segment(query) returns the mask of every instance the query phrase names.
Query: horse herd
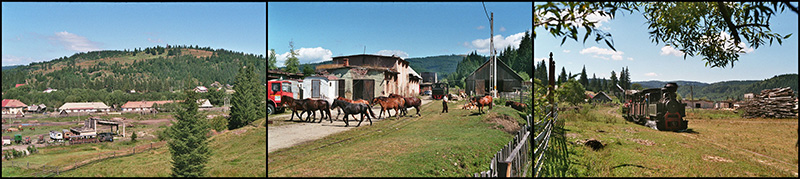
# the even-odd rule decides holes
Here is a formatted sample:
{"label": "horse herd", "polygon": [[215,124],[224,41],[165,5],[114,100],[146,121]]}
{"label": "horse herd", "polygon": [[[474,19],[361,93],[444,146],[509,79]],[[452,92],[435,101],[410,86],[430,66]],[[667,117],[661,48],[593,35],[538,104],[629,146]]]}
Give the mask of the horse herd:
{"label": "horse herd", "polygon": [[[421,99],[414,97],[405,97],[396,94],[392,94],[387,97],[385,96],[375,98],[370,102],[362,99],[354,100],[347,99],[341,96],[334,99],[332,104],[325,100],[308,98],[300,100],[296,100],[288,96],[281,96],[285,101],[284,105],[293,111],[290,120],[291,122],[296,114],[301,121],[308,122],[310,118],[312,123],[316,120],[316,111],[320,111],[322,115],[318,123],[327,118],[332,124],[331,109],[337,109],[338,113],[336,117],[337,119],[343,110],[345,114],[343,118],[346,124],[345,127],[349,126],[349,116],[353,116],[354,120],[356,114],[361,114],[361,119],[356,127],[359,127],[365,116],[372,125],[371,118],[376,118],[372,109],[373,104],[379,104],[381,107],[381,112],[378,117],[379,119],[385,111],[391,117],[390,109],[395,109],[395,115],[399,120],[400,112],[403,116],[407,115],[406,108],[413,107],[416,109],[417,115],[422,116],[419,112],[421,104]],[[304,121],[302,115],[306,113],[308,113]]]}
{"label": "horse herd", "polygon": [[[281,99],[285,100],[284,105],[293,111],[290,120],[291,122],[296,114],[301,121],[308,122],[310,118],[312,123],[316,120],[316,110],[322,114],[318,123],[320,123],[327,118],[332,124],[333,120],[331,116],[331,109],[337,109],[338,113],[336,117],[338,119],[343,110],[345,114],[343,119],[346,124],[345,127],[349,127],[348,116],[352,116],[356,120],[356,114],[361,114],[361,119],[356,127],[359,127],[365,116],[372,125],[371,117],[372,118],[381,118],[385,110],[389,118],[393,117],[389,110],[394,110],[396,118],[407,115],[407,108],[414,107],[416,110],[416,115],[421,116],[420,111],[420,107],[422,103],[420,99],[415,97],[406,97],[395,94],[391,94],[388,96],[384,96],[373,98],[370,102],[362,99],[352,100],[340,96],[333,100],[332,104],[325,100],[319,99],[313,99],[309,98],[298,100],[288,96],[282,96]],[[471,97],[469,103],[464,108],[468,106],[474,106],[478,107],[480,113],[483,113],[482,107],[487,106],[492,109],[493,104],[491,95]],[[523,103],[508,101],[506,105],[518,110],[522,110],[528,106]],[[381,105],[381,110],[378,117],[375,117],[371,107],[375,104]],[[304,121],[302,115],[306,113],[308,113]]]}

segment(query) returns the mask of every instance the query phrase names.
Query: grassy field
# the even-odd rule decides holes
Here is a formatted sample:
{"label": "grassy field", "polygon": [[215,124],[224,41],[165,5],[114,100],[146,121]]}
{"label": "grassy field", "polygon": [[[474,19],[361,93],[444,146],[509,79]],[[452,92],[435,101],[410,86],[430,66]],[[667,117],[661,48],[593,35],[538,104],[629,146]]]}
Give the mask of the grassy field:
{"label": "grassy field", "polygon": [[[209,176],[242,177],[265,177],[266,175],[266,128],[262,127],[257,127],[247,126],[236,130],[242,133],[237,134],[233,131],[215,136],[210,139],[209,144],[212,150],[212,154],[207,165]],[[171,155],[167,147],[163,147],[158,149],[130,156],[111,159],[106,160],[85,166],[78,169],[66,172],[58,177],[168,177],[171,172]],[[260,119],[255,122],[259,123],[266,119]]]}
{"label": "grassy field", "polygon": [[62,129],[68,129],[71,127],[79,127],[84,125],[82,124],[74,124],[73,125],[69,125],[47,126],[35,126],[36,130],[30,130],[28,129],[32,126],[22,127],[26,130],[20,132],[20,131],[13,132],[9,133],[2,133],[2,136],[10,136],[13,138],[17,134],[21,134],[23,138],[23,141],[26,136],[30,136],[32,141],[34,140],[38,140],[38,135],[45,134],[47,135],[44,137],[49,139],[49,131],[57,131],[61,132]]}
{"label": "grassy field", "polygon": [[[625,121],[619,116],[618,107],[598,107],[596,108],[584,108],[580,112],[568,111],[560,113],[560,118],[566,121],[565,126],[566,139],[564,144],[570,165],[560,168],[550,168],[551,172],[542,172],[549,175],[561,175],[557,173],[549,173],[558,170],[566,171],[563,176],[620,177],[682,176],[687,177],[740,177],[744,176],[797,177],[798,155],[795,145],[797,137],[797,119],[743,119],[731,111],[697,110],[687,110],[687,119],[689,123],[689,132],[663,132]],[[577,144],[577,140],[584,140],[594,138],[605,144],[604,148],[595,151],[588,147]],[[556,149],[560,150],[559,142],[555,142]]]}
{"label": "grassy field", "polygon": [[421,117],[405,117],[398,120],[391,119],[376,123],[371,126],[362,127],[331,135],[318,140],[278,150],[268,154],[268,177],[284,177],[345,176],[349,177],[398,176],[455,176],[460,177],[471,176],[475,173],[489,169],[491,159],[493,154],[503,147],[513,136],[498,129],[504,127],[490,122],[493,117],[506,115],[521,122],[523,114],[508,107],[496,106],[486,114],[479,115],[470,111],[456,109],[454,104],[446,114],[440,114],[441,103],[436,101],[422,106]]}

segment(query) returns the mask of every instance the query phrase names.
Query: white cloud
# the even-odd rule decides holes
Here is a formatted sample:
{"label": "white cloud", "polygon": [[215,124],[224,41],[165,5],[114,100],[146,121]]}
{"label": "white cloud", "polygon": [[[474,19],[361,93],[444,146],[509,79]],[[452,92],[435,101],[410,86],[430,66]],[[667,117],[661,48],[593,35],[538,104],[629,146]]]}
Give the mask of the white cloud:
{"label": "white cloud", "polygon": [[652,77],[657,76],[659,75],[653,72],[649,72],[651,73],[646,73],[645,76],[654,76]]}
{"label": "white cloud", "polygon": [[63,32],[56,32],[54,36],[49,38],[55,43],[62,45],[65,49],[70,50],[82,52],[94,51],[101,50],[97,46],[98,43],[89,40],[85,37],[74,34],[65,31]]}
{"label": "white cloud", "polygon": [[485,28],[486,27],[482,25],[477,27],[475,28],[479,30],[480,30]]}
{"label": "white cloud", "polygon": [[610,49],[595,47],[597,46],[592,46],[592,47],[584,49],[579,52],[581,54],[596,54],[591,57],[593,57],[607,60],[610,58],[602,56],[603,55],[609,55],[612,57],[609,59],[617,60],[621,60],[623,59],[622,55],[625,53],[621,51],[614,51]]}
{"label": "white cloud", "polygon": [[379,51],[375,54],[381,55],[390,56],[394,55],[400,57],[404,59],[408,57],[409,56],[406,52],[398,50],[383,50]]}
{"label": "white cloud", "polygon": [[[524,35],[524,31],[519,33],[515,34],[503,38],[502,35],[495,35],[493,38],[495,46],[495,51],[496,49],[498,53],[502,50],[511,45],[514,48],[519,48],[519,45]],[[475,49],[478,53],[485,54],[489,54],[490,41],[489,37],[484,39],[478,39],[474,40],[469,44],[463,44],[468,48]]]}
{"label": "white cloud", "polygon": [[11,55],[2,55],[2,64],[5,66],[10,66],[15,65],[26,64],[31,62],[34,61],[32,58],[28,57],[19,57]]}
{"label": "white cloud", "polygon": [[629,57],[627,59],[631,61],[633,61],[633,58]]}
{"label": "white cloud", "polygon": [[569,53],[571,51],[569,50],[563,50],[564,53]]}
{"label": "white cloud", "polygon": [[[724,31],[720,33],[720,36],[725,42],[724,48],[728,48],[734,43],[734,39],[726,32]],[[745,53],[743,54],[749,53],[754,51],[754,49],[748,46],[743,42],[739,42],[738,46],[741,50],[740,53]]]}
{"label": "white cloud", "polygon": [[164,42],[160,39],[154,40],[153,40],[150,38],[147,39],[147,40],[153,43],[157,43],[160,44]]}
{"label": "white cloud", "polygon": [[506,30],[506,28],[504,27],[502,27],[498,30],[501,32],[507,31]]}
{"label": "white cloud", "polygon": [[[319,47],[314,48],[301,48],[294,51],[299,55],[295,56],[299,59],[300,64],[315,63],[325,61],[332,60],[332,53],[330,50]],[[277,56],[277,61],[276,66],[283,67],[285,62],[289,55],[289,51],[284,53]]]}
{"label": "white cloud", "polygon": [[659,53],[663,56],[670,55],[672,55],[680,57],[684,55],[684,52],[681,51],[674,48],[675,47],[669,46],[668,45],[661,48],[661,53]]}

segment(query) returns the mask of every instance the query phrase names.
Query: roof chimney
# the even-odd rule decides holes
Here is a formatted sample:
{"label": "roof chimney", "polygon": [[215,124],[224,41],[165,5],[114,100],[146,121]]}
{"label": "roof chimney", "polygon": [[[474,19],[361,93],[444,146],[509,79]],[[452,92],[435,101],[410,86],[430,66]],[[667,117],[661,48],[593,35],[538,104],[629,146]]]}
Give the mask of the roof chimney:
{"label": "roof chimney", "polygon": [[344,66],[349,66],[349,59],[348,58],[344,58]]}

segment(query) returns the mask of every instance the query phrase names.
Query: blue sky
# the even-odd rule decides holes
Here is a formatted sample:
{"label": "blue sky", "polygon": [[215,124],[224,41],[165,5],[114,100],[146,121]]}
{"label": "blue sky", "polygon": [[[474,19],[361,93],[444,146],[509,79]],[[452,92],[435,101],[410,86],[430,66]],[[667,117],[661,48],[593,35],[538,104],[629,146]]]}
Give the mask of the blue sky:
{"label": "blue sky", "polygon": [[[406,58],[456,54],[465,54],[475,51],[487,55],[490,35],[489,21],[481,2],[304,2],[268,2],[268,49],[275,49],[278,60],[278,66],[282,66],[289,51],[289,42],[293,41],[294,49],[300,53],[299,57],[301,64],[331,60],[331,57],[364,53],[365,45],[367,54],[395,55]],[[532,29],[532,2],[485,2],[486,12],[494,12],[494,28],[496,49],[500,50],[511,44],[517,47],[523,33]]]}
{"label": "blue sky", "polygon": [[[556,73],[560,73],[562,66],[569,72],[580,73],[584,63],[589,79],[594,72],[598,78],[604,77],[608,79],[612,70],[619,75],[621,68],[627,66],[631,74],[629,78],[633,81],[660,80],[664,81],[683,80],[706,82],[714,82],[736,80],[761,80],[770,78],[776,75],[798,72],[798,21],[798,15],[787,8],[783,13],[772,17],[769,24],[772,31],[784,35],[791,33],[791,37],[783,41],[783,46],[775,42],[770,46],[765,44],[757,49],[746,49],[749,53],[741,54],[733,67],[721,68],[706,67],[701,55],[689,56],[684,60],[680,52],[665,47],[663,43],[658,45],[652,42],[649,36],[646,21],[641,13],[636,12],[629,14],[619,15],[613,19],[600,19],[601,24],[600,28],[612,34],[617,52],[613,52],[604,42],[597,43],[590,37],[586,43],[569,39],[560,47],[561,38],[555,38],[542,28],[536,28],[538,37],[534,41],[534,60],[537,64],[540,60],[548,58],[548,54],[552,51],[557,67]],[[579,31],[581,37],[585,32]],[[792,3],[797,6],[796,2]]]}
{"label": "blue sky", "polygon": [[149,47],[169,44],[184,45],[197,45],[204,47],[220,48],[247,53],[266,56],[266,2],[256,3],[95,3],[33,2],[2,2],[2,66],[15,65],[26,65],[32,62],[48,61],[59,57],[68,56],[81,52],[100,50],[118,50]]}

